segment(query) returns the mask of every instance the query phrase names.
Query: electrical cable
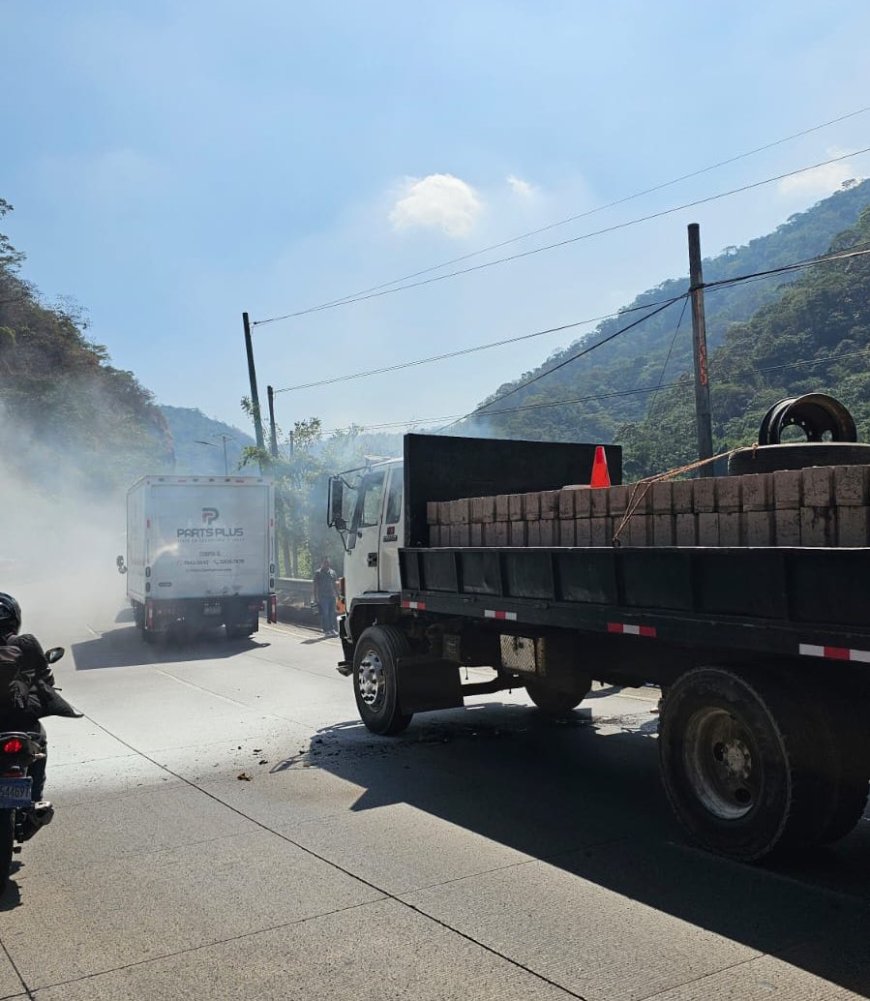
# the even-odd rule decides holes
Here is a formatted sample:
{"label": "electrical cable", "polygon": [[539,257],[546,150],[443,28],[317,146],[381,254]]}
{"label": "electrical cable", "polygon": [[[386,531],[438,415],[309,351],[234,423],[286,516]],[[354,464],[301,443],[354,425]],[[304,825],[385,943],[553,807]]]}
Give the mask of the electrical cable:
{"label": "electrical cable", "polygon": [[791,171],[688,202],[560,241],[455,271],[357,296],[342,299],[278,316],[252,321],[255,326],[268,324],[387,295],[491,268],[506,263],[525,258],[630,227],[751,190],[807,172],[870,152],[868,147]]}

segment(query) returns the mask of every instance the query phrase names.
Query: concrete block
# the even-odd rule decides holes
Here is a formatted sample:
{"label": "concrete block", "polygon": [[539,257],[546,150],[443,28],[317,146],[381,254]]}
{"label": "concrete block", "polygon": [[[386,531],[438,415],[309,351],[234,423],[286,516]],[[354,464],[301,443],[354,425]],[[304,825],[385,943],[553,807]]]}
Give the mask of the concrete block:
{"label": "concrete block", "polygon": [[704,477],[695,480],[693,484],[693,510],[697,513],[702,513],[709,514],[714,512],[716,500],[715,493],[715,478],[711,477]]}
{"label": "concrete block", "polygon": [[521,521],[523,518],[523,495],[519,494],[513,494],[508,496],[508,520],[512,522],[515,521]]}
{"label": "concrete block", "polygon": [[450,526],[449,546],[455,548],[464,548],[470,545],[470,524],[454,524]]}
{"label": "concrete block", "polygon": [[574,490],[575,496],[575,517],[580,518],[587,517],[591,517],[591,498],[592,490],[588,487],[581,487]]}
{"label": "concrete block", "polygon": [[512,521],[508,523],[509,527],[509,532],[508,545],[514,547],[522,547],[527,545],[527,523],[520,521]]}
{"label": "concrete block", "polygon": [[531,520],[526,522],[526,545],[530,547],[537,547],[541,546],[541,524],[540,520]]}
{"label": "concrete block", "polygon": [[675,480],[672,484],[673,509],[675,514],[689,513],[693,512],[693,480]]}
{"label": "concrete block", "polygon": [[509,495],[497,495],[495,499],[496,505],[496,509],[495,522],[507,522],[509,519]]}
{"label": "concrete block", "polygon": [[438,525],[440,524],[439,508],[440,507],[439,502],[427,502],[427,524],[431,526]]}
{"label": "concrete block", "polygon": [[612,538],[611,527],[611,521],[608,517],[589,518],[590,532],[590,544],[593,546],[607,546],[611,545]]}
{"label": "concrete block", "polygon": [[469,527],[469,544],[473,547],[479,547],[483,545],[483,523],[479,522],[472,522]]}
{"label": "concrete block", "polygon": [[559,517],[560,501],[560,495],[561,491],[544,491],[540,493],[540,508],[541,512],[540,516],[542,520],[552,520]]}
{"label": "concrete block", "polygon": [[542,519],[539,524],[540,532],[540,546],[549,547],[559,545],[558,534],[558,522],[551,519]]}
{"label": "concrete block", "polygon": [[450,521],[452,525],[468,525],[471,520],[471,502],[469,498],[462,498],[450,502],[450,510],[451,514]]}
{"label": "concrete block", "polygon": [[[777,507],[774,512],[775,532],[775,543],[778,547],[801,546],[800,520],[800,509],[784,508]],[[773,475],[776,491],[776,471]]]}
{"label": "concrete block", "polygon": [[508,545],[509,541],[509,522],[505,521],[497,521],[485,526],[485,542],[487,546],[496,547],[504,547]]}
{"label": "concrete block", "polygon": [[739,511],[730,512],[718,512],[719,524],[719,545],[724,547],[727,546],[740,546],[742,542],[741,537],[741,527],[742,517]]}
{"label": "concrete block", "polygon": [[590,490],[591,515],[593,518],[604,517],[608,515],[609,488],[598,488]]}
{"label": "concrete block", "polygon": [[577,491],[567,488],[559,491],[559,517],[562,519],[573,519],[575,515],[575,498]]}
{"label": "concrete block", "polygon": [[436,548],[441,546],[441,534],[442,526],[436,524],[436,525],[429,525],[429,545]]}
{"label": "concrete block", "polygon": [[828,506],[833,503],[833,467],[811,467],[802,469],[802,506],[819,508]]}
{"label": "concrete block", "polygon": [[[743,533],[744,545],[752,547],[768,547],[775,544],[775,525],[774,512],[770,510],[752,510],[743,513]],[[767,474],[754,474],[746,479],[754,479]],[[744,500],[746,495],[744,491]]]}
{"label": "concrete block", "polygon": [[530,521],[540,519],[541,503],[541,496],[539,492],[526,493],[522,495],[522,502],[523,520]]}
{"label": "concrete block", "polygon": [[651,495],[652,493],[652,510],[655,515],[671,515],[673,512],[673,483],[670,481],[660,481],[652,484]]}
{"label": "concrete block", "polygon": [[559,540],[558,544],[561,546],[572,547],[576,544],[576,539],[575,522],[573,518],[560,518],[556,525],[558,526]]}
{"label": "concrete block", "polygon": [[742,482],[742,498],[741,507],[742,511],[762,512],[771,510],[773,506],[773,486],[772,475],[767,473],[760,474],[749,474],[738,477]]}
{"label": "concrete block", "polygon": [[652,501],[652,488],[653,484],[637,482],[627,485],[626,504],[626,510],[631,510],[633,515],[653,514]]}
{"label": "concrete block", "polygon": [[[651,532],[651,518],[644,514],[630,516],[628,527],[628,545],[633,546],[647,546],[652,543]],[[623,533],[623,543],[625,545]]]}
{"label": "concrete block", "polygon": [[574,522],[574,545],[578,547],[587,547],[591,546],[591,519],[586,518],[582,519],[576,519]]}
{"label": "concrete block", "polygon": [[472,499],[472,522],[487,523],[495,521],[495,498],[490,496]]}
{"label": "concrete block", "polygon": [[870,482],[870,466],[862,465],[853,465],[851,466],[838,466],[833,468],[834,488],[834,497],[836,505],[840,507],[861,507],[868,504],[868,482]]}
{"label": "concrete block", "polygon": [[801,503],[801,470],[779,470],[772,472],[775,510],[799,510]]}
{"label": "concrete block", "polygon": [[811,547],[826,547],[835,546],[837,542],[837,510],[830,506],[802,506],[800,510],[800,545]]}
{"label": "concrete block", "polygon": [[442,502],[437,502],[439,511],[438,519],[438,523],[444,526],[450,526],[452,519],[452,502],[448,501],[440,501]]}
{"label": "concrete block", "polygon": [[[719,538],[719,515],[711,512],[702,512],[697,515],[698,545],[701,546],[716,547],[720,545]],[[699,483],[703,481],[696,481]]]}
{"label": "concrete block", "polygon": [[[697,527],[696,514],[681,512],[675,515],[675,537],[677,546],[695,546],[698,544],[697,539]],[[691,494],[688,499],[691,503]]]}
{"label": "concrete block", "polygon": [[676,543],[675,524],[675,517],[671,514],[654,514],[652,517],[652,523],[653,545],[658,546],[674,546]]}
{"label": "concrete block", "polygon": [[870,508],[863,506],[842,506],[837,509],[838,521],[838,545],[842,547],[867,547],[870,543]]}
{"label": "concrete block", "polygon": [[716,493],[716,510],[721,513],[734,513],[741,511],[741,498],[742,476],[724,476],[714,478]]}
{"label": "concrete block", "polygon": [[609,513],[614,517],[623,515],[625,511],[628,497],[628,488],[624,485],[619,485],[610,488],[609,493]]}

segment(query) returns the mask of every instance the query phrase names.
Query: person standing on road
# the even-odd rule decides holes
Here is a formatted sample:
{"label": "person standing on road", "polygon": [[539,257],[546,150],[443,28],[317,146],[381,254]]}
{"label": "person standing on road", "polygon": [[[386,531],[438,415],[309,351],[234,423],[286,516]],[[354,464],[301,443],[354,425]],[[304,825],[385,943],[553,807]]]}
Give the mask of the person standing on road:
{"label": "person standing on road", "polygon": [[337,635],[336,601],[337,595],[337,575],[330,565],[329,559],[324,557],[318,570],[314,573],[314,602],[318,605],[322,632],[328,636]]}

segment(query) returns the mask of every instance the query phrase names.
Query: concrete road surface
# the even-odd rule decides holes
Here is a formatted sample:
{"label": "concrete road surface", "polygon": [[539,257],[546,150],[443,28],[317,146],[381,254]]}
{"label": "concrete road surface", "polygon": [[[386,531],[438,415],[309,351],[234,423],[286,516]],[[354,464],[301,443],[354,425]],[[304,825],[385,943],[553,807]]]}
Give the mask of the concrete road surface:
{"label": "concrete road surface", "polygon": [[846,841],[787,868],[748,867],[709,856],[690,846],[668,811],[657,777],[655,692],[596,689],[570,720],[548,721],[519,693],[477,698],[465,710],[419,716],[400,738],[375,738],[358,723],[350,681],[334,672],[339,644],[297,627],[264,627],[252,641],[226,641],[219,632],[184,645],[144,646],[123,607],[117,580],[98,585],[57,581],[22,592],[27,627],[69,651],[56,672],[66,696],[87,714],[83,721],[48,720],[51,742],[48,792],[59,810],[54,823],[26,846],[0,907],[0,998],[78,1001],[401,999],[420,1001],[583,998],[588,1001],[730,999],[840,999],[870,996],[870,826],[866,821]]}

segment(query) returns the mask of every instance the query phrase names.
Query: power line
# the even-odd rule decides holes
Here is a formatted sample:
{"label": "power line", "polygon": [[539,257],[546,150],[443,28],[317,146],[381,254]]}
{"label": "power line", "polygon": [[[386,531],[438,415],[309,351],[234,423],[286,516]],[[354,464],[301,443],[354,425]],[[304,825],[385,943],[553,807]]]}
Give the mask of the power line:
{"label": "power line", "polygon": [[758,147],[637,192],[533,230],[523,233],[500,242],[428,267],[393,280],[360,290],[297,313],[254,322],[259,323],[275,322],[313,310],[341,305],[352,299],[396,285],[518,242],[656,192],[767,150],[870,111],[868,106]]}
{"label": "power line", "polygon": [[625,308],[615,312],[544,329],[524,335],[520,335],[467,348],[370,370],[357,372],[275,390],[275,394],[301,390],[378,375],[449,359],[524,341],[609,319],[652,307],[665,300],[658,301]]}
{"label": "power line", "polygon": [[670,215],[682,211],[761,187],[816,169],[866,154],[870,151],[868,147],[862,149],[755,182],[669,208],[550,244],[436,276],[385,288],[359,295],[338,300],[275,317],[254,321],[254,325],[263,325],[371,299],[469,274],[566,246]]}

